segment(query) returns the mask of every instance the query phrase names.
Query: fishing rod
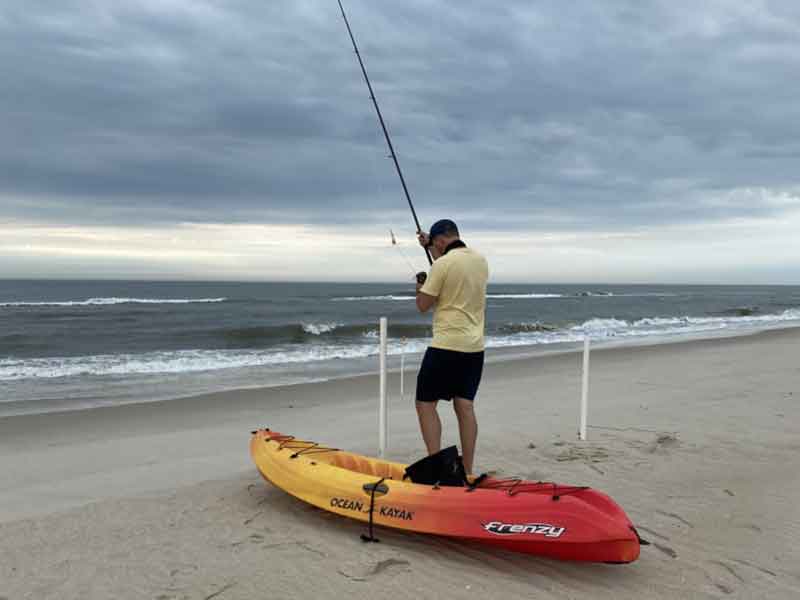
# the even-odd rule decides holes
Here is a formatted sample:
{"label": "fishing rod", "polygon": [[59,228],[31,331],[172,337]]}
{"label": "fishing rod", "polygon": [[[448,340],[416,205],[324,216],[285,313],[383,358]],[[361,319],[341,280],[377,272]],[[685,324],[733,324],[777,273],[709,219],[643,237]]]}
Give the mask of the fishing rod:
{"label": "fishing rod", "polygon": [[[344,10],[341,0],[337,0],[345,24],[366,83],[376,112],[392,158],[417,229],[417,233],[421,233],[422,230],[395,152],[386,126],[380,110],[364,64],[362,59],[349,23]],[[431,266],[433,262],[429,249],[425,248],[426,257]]]}

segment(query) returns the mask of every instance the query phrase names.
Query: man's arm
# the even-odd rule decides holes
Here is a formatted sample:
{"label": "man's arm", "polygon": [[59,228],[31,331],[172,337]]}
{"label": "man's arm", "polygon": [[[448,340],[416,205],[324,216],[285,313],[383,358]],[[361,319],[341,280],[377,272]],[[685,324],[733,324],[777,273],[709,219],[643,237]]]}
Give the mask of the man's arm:
{"label": "man's arm", "polygon": [[429,295],[420,291],[422,287],[422,284],[417,283],[416,292],[416,304],[419,312],[424,313],[431,309],[435,305],[437,298]]}
{"label": "man's arm", "polygon": [[[431,267],[430,271],[427,276],[423,273],[418,274],[416,288],[416,303],[418,310],[422,313],[429,311],[436,303],[441,291],[446,272],[446,268],[441,261],[435,261]],[[420,232],[420,243],[424,245],[427,240],[426,234]]]}

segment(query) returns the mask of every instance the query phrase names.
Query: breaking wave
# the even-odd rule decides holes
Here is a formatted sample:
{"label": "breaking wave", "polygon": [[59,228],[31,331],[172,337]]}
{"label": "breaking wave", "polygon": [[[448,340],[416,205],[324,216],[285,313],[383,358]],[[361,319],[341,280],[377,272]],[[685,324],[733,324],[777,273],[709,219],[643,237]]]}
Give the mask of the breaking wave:
{"label": "breaking wave", "polygon": [[[371,296],[360,296],[340,297],[332,298],[331,301],[405,301],[414,300],[416,296],[408,295],[373,295]],[[532,299],[559,298],[566,297],[562,294],[540,293],[518,293],[504,294],[487,294],[487,299]]]}
{"label": "breaking wave", "polygon": [[313,335],[320,335],[331,332],[341,325],[340,323],[330,322],[326,323],[305,323],[301,324],[302,330],[306,333]]}
{"label": "breaking wave", "polygon": [[[361,344],[295,345],[279,349],[247,350],[191,350],[152,352],[135,354],[102,355],[21,359],[0,359],[0,381],[8,381],[28,379],[49,379],[82,376],[116,376],[195,373],[216,370],[293,364],[335,359],[353,359],[369,357],[378,354],[378,344],[365,342]],[[417,352],[424,350],[425,345],[422,340],[406,343],[401,347],[397,344],[390,344],[390,354]]]}
{"label": "breaking wave", "polygon": [[[664,292],[649,292],[616,294],[609,291],[581,291],[572,293],[550,293],[546,292],[516,293],[487,293],[487,299],[534,299],[583,298],[642,297],[671,297],[677,294]],[[331,298],[331,301],[339,302],[370,301],[405,301],[414,300],[415,296],[403,294],[387,294],[385,295],[373,295],[338,297]]]}
{"label": "breaking wave", "polygon": [[559,298],[566,297],[562,294],[536,293],[531,293],[527,294],[487,294],[487,299],[536,299]]}
{"label": "breaking wave", "polygon": [[414,300],[416,296],[406,295],[373,295],[371,296],[361,296],[339,297],[332,298],[331,301],[341,302],[342,301],[399,301]]}
{"label": "breaking wave", "polygon": [[[117,376],[143,374],[173,374],[310,362],[337,359],[354,359],[370,357],[378,353],[377,330],[363,326],[340,326],[335,323],[306,324],[301,329],[316,338],[351,327],[352,331],[360,333],[360,339],[345,341],[332,338],[329,342],[313,343],[291,343],[269,348],[162,351],[128,354],[38,358],[0,359],[0,381],[81,376]],[[609,318],[590,319],[582,323],[559,327],[535,322],[501,326],[487,336],[487,347],[533,346],[582,341],[586,335],[597,340],[698,335],[726,331],[733,333],[784,327],[800,327],[800,308],[792,308],[777,314],[749,316],[714,317],[649,317],[631,321]],[[390,329],[389,354],[422,353],[428,344],[429,327],[411,324]]]}
{"label": "breaking wave", "polygon": [[66,307],[89,306],[106,306],[124,304],[180,304],[203,303],[212,303],[225,302],[227,298],[170,299],[152,298],[98,297],[100,298],[89,298],[84,300],[28,302],[23,301],[7,302],[0,302],[0,307]]}

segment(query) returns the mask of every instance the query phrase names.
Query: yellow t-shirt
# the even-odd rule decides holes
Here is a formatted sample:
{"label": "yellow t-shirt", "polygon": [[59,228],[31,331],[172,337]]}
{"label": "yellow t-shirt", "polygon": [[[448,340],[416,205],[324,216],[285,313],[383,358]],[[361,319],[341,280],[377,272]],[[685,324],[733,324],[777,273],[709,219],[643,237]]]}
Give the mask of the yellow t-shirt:
{"label": "yellow t-shirt", "polygon": [[478,352],[484,350],[484,342],[486,291],[488,276],[488,263],[484,257],[468,247],[453,248],[433,263],[426,282],[420,291],[438,299],[434,308],[432,347],[463,352]]}

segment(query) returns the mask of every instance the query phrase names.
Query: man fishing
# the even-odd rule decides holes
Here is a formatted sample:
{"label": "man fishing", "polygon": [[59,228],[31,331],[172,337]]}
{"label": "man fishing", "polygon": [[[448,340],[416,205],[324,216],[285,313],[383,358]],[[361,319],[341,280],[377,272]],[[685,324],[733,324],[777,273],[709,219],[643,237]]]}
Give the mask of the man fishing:
{"label": "man fishing", "polygon": [[441,437],[441,425],[436,408],[439,399],[452,400],[458,420],[462,445],[463,463],[467,474],[471,474],[477,435],[477,424],[472,405],[480,382],[483,364],[485,305],[485,294],[488,277],[488,266],[486,260],[461,242],[456,224],[448,219],[436,222],[427,235],[423,233],[385,123],[342,4],[339,0],[339,6],[392,159],[428,260],[431,264],[430,276],[424,284],[418,280],[416,303],[420,311],[425,312],[435,306],[433,325],[434,333],[433,340],[425,355],[418,377],[416,404],[423,436],[429,455],[440,451]]}
{"label": "man fishing", "polygon": [[452,401],[458,422],[465,472],[470,476],[472,472],[478,428],[473,404],[480,383],[484,361],[484,333],[488,263],[484,257],[470,248],[462,241],[456,224],[452,220],[444,219],[435,223],[428,234],[420,232],[418,236],[419,242],[431,255],[434,260],[427,278],[418,277],[416,299],[417,309],[423,313],[433,308],[433,339],[424,356],[417,379],[416,408],[422,434],[429,456],[440,451],[442,426],[437,410],[438,400]]}

